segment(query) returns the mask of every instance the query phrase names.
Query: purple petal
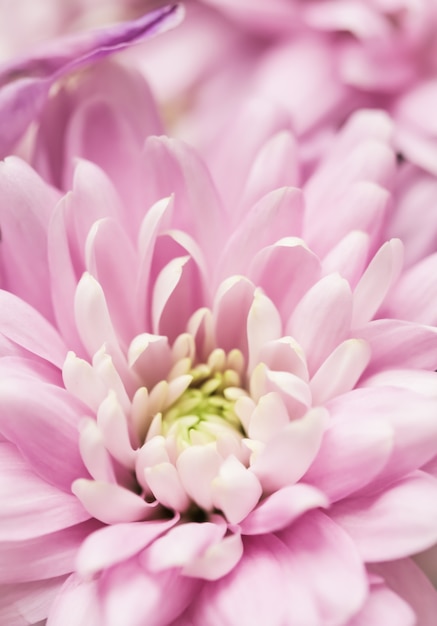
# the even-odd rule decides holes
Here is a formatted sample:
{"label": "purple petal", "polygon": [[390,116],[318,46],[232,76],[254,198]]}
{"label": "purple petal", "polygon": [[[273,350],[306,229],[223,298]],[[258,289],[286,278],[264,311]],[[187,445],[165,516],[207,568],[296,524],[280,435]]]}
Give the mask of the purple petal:
{"label": "purple petal", "polygon": [[21,59],[5,66],[0,71],[0,109],[0,154],[6,154],[23,133],[32,120],[40,114],[47,98],[51,86],[57,79],[83,66],[176,25],[182,17],[184,11],[177,5],[170,5],[151,12],[136,20],[115,25],[52,42],[32,56]]}

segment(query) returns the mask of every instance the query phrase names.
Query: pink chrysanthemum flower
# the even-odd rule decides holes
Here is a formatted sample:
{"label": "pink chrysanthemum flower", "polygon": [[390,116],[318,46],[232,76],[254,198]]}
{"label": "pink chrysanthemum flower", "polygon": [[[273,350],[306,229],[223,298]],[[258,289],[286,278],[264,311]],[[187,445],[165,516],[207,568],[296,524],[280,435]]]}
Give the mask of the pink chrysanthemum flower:
{"label": "pink chrysanthemum flower", "polygon": [[[340,132],[329,156],[300,191],[289,183],[297,178],[293,136],[283,130],[247,147],[239,175],[230,170],[217,191],[207,167],[189,147],[170,138],[151,136],[143,143],[132,105],[149,97],[135,82],[131,100],[124,94],[103,103],[100,91],[78,100],[77,110],[52,119],[65,131],[64,143],[39,136],[37,164],[64,184],[72,176],[71,190],[64,197],[21,160],[11,157],[0,165],[1,278],[0,306],[0,404],[2,521],[0,614],[2,623],[15,626],[47,620],[47,626],[224,626],[266,624],[273,626],[357,626],[367,624],[433,625],[437,608],[437,593],[410,557],[437,542],[436,418],[437,331],[430,326],[387,313],[402,265],[402,243],[397,239],[382,241],[390,214],[390,185],[397,169],[384,114],[362,111]],[[81,159],[71,174],[68,154],[85,154],[97,163]],[[225,151],[214,168],[217,181],[225,174]],[[154,110],[143,106],[142,115],[154,119]]]}

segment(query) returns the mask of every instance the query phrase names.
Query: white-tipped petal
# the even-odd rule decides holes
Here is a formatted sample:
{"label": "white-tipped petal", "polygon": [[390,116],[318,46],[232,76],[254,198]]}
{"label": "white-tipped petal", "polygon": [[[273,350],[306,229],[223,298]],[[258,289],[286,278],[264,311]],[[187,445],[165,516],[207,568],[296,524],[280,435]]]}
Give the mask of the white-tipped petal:
{"label": "white-tipped petal", "polygon": [[314,405],[320,405],[333,397],[346,392],[353,388],[369,363],[371,356],[371,352],[369,344],[363,340],[357,339],[349,339],[342,343],[332,352],[312,378],[310,385]]}
{"label": "white-tipped petal", "polygon": [[128,361],[129,367],[133,368],[140,377],[144,385],[150,388],[166,377],[171,368],[172,364],[171,350],[168,344],[168,339],[162,336],[143,333],[134,338],[131,343],[128,350]]}
{"label": "white-tipped petal", "polygon": [[168,462],[164,462],[150,467],[146,467],[144,471],[147,484],[157,500],[164,506],[175,511],[183,511],[188,508],[190,501],[182,485],[178,472],[173,464]]}
{"label": "white-tipped petal", "polygon": [[270,492],[295,483],[302,477],[315,457],[320,447],[328,416],[327,411],[321,407],[310,410],[305,416],[292,422],[268,442],[263,450],[255,457],[251,467],[263,486],[265,491]]}
{"label": "white-tipped petal", "polygon": [[353,305],[352,324],[355,328],[361,326],[370,320],[378,310],[389,290],[401,271],[403,259],[403,243],[398,239],[392,239],[384,244],[378,251],[363,274],[354,291],[353,296]]}
{"label": "white-tipped petal", "polygon": [[105,386],[91,364],[84,360],[77,357],[73,352],[69,352],[64,363],[62,372],[64,384],[67,390],[78,398],[88,406],[95,413],[106,395],[107,391]]}
{"label": "white-tipped petal", "polygon": [[240,560],[243,554],[243,543],[240,534],[235,534],[224,537],[221,542],[213,545],[208,549],[204,555],[183,568],[182,573],[187,576],[204,579],[212,581],[221,578],[231,571],[237,564]]}
{"label": "white-tipped petal", "polygon": [[250,389],[252,398],[257,401],[264,395],[270,392],[277,392],[283,400],[291,419],[301,417],[311,405],[311,393],[308,383],[292,373],[280,371],[271,371],[261,362],[254,370],[250,379]]}
{"label": "white-tipped petal", "polygon": [[201,555],[212,545],[216,544],[223,536],[226,530],[226,526],[208,522],[202,523],[189,523],[178,525],[153,543],[144,555],[143,559],[148,569],[152,571],[159,571],[170,568],[181,567],[188,565]]}
{"label": "white-tipped petal", "polygon": [[132,469],[135,463],[135,453],[131,445],[126,417],[125,413],[119,403],[115,393],[111,391],[105,400],[100,405],[97,415],[97,422],[102,434],[105,445],[114,458],[126,467]]}
{"label": "white-tipped petal", "polygon": [[113,358],[106,351],[104,346],[94,354],[93,361],[93,365],[99,377],[107,387],[108,391],[113,389],[123,409],[127,414],[130,410],[130,400],[123,381],[121,377],[118,368],[114,365]]}
{"label": "white-tipped petal", "polygon": [[288,526],[296,519],[309,510],[316,508],[328,506],[328,499],[321,491],[312,486],[301,483],[282,488],[266,498],[247,517],[240,526],[243,534],[265,534],[277,531]]}
{"label": "white-tipped petal", "polygon": [[282,325],[280,316],[272,301],[259,290],[255,290],[254,298],[248,314],[247,321],[248,351],[249,355],[248,372],[251,372],[260,359],[260,352],[263,345],[267,342],[277,340],[281,335]]}
{"label": "white-tipped petal", "polygon": [[117,336],[111,321],[104,293],[102,288],[96,279],[89,273],[85,272],[77,285],[75,297],[75,318],[80,337],[89,355],[93,355],[104,343],[109,342],[114,346],[118,347]]}
{"label": "white-tipped petal", "polygon": [[72,488],[73,493],[78,497],[87,511],[95,518],[107,524],[116,524],[120,522],[128,522],[144,520],[149,517],[155,505],[146,503],[141,497],[117,484],[111,484],[100,481],[92,481],[85,479],[78,479],[73,483]]}
{"label": "white-tipped petal", "polygon": [[107,482],[116,482],[112,462],[104,443],[102,434],[96,423],[93,419],[84,419],[81,425],[80,431],[79,446],[80,452],[85,466],[91,475],[95,480],[99,480]]}
{"label": "white-tipped petal", "polygon": [[257,477],[233,456],[229,456],[221,465],[218,476],[212,481],[212,496],[215,507],[222,510],[228,521],[232,524],[236,524],[243,520],[257,504],[262,493],[262,487]]}
{"label": "white-tipped petal", "polygon": [[179,455],[176,465],[184,488],[198,506],[206,510],[211,510],[214,505],[211,492],[211,483],[217,475],[219,471],[222,459],[218,453],[214,444],[188,447]]}
{"label": "white-tipped petal", "polygon": [[253,439],[266,442],[283,429],[289,423],[290,419],[287,409],[279,394],[272,392],[261,397],[259,401],[252,412],[248,426],[248,435]]}

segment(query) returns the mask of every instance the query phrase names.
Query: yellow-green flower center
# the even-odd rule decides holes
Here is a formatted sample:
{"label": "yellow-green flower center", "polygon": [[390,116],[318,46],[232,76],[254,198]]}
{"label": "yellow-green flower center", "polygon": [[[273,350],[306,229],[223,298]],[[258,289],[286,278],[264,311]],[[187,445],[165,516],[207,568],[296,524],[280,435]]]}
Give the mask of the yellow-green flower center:
{"label": "yellow-green flower center", "polygon": [[166,436],[175,437],[182,446],[201,444],[212,442],[225,435],[237,436],[239,439],[245,435],[241,423],[234,410],[235,401],[242,392],[240,376],[235,370],[213,371],[207,364],[201,364],[191,369],[189,373],[193,378],[189,386],[185,391],[164,413],[162,417],[162,434]]}

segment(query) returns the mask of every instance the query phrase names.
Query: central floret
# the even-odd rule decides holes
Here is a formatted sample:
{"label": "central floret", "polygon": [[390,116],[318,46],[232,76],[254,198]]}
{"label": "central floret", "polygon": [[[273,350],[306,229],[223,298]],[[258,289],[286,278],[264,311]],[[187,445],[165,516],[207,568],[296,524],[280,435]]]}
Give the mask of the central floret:
{"label": "central floret", "polygon": [[176,402],[164,412],[162,422],[162,435],[176,438],[180,446],[205,444],[215,441],[229,430],[234,437],[236,433],[243,436],[244,432],[241,423],[234,410],[235,400],[241,391],[241,377],[234,369],[227,369],[223,371],[215,371],[209,364],[199,364],[189,371],[193,381]]}

